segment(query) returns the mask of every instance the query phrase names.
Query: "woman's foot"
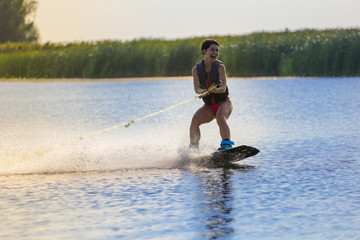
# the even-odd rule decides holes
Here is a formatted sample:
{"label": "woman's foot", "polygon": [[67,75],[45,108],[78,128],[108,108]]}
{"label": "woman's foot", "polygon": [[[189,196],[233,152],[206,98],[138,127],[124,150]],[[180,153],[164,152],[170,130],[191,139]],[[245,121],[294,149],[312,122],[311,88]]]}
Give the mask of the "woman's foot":
{"label": "woman's foot", "polygon": [[222,151],[227,150],[232,148],[232,145],[234,145],[234,141],[233,143],[230,139],[224,139],[223,141],[222,139],[220,146],[221,144],[221,147],[217,149],[220,151]]}

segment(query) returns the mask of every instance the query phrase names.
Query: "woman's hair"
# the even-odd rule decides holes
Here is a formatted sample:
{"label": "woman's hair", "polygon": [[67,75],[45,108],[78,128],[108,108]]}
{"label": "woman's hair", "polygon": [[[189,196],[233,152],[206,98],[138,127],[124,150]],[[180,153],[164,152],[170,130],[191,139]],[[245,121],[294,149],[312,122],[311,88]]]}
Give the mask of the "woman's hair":
{"label": "woman's hair", "polygon": [[219,43],[215,40],[211,39],[207,39],[202,42],[201,50],[203,53],[203,51],[208,49],[212,44],[214,44],[218,46],[219,46]]}

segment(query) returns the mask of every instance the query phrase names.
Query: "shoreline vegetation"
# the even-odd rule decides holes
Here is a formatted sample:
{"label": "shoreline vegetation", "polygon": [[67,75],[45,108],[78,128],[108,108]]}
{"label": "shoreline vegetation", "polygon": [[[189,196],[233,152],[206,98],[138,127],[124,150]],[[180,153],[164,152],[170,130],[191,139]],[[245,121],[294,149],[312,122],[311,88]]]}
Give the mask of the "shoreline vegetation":
{"label": "shoreline vegetation", "polygon": [[201,42],[207,38],[215,38],[220,44],[220,55],[219,59],[225,63],[229,78],[262,79],[268,78],[303,77],[345,77],[360,76],[360,29],[334,29],[330,30],[310,30],[275,32],[262,32],[238,36],[211,36],[172,40],[150,39],[141,39],[123,42],[119,41],[83,42],[75,43],[8,43],[0,44],[0,81],[27,81],[31,82],[52,81],[145,81],[190,79],[191,68],[202,59],[200,48]]}
{"label": "shoreline vegetation", "polygon": [[[0,78],[0,82],[31,82],[35,83],[48,82],[138,82],[143,81],[141,82],[150,81],[191,81],[193,80],[192,76],[173,76],[171,77],[147,77],[113,78]],[[287,79],[291,79],[300,78],[301,77],[294,76],[289,77],[287,76],[280,77],[278,76],[265,76],[263,77],[259,76],[257,77],[227,77],[228,80],[270,80]]]}

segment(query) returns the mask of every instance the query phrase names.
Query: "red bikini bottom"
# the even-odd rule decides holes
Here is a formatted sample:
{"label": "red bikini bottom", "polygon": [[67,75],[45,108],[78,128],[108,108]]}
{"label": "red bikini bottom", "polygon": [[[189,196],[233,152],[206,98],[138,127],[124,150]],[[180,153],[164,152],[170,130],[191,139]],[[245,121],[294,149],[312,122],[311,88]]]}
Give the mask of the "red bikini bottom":
{"label": "red bikini bottom", "polygon": [[[206,105],[212,109],[215,114],[217,113],[219,107],[222,102],[217,104],[212,105],[206,104]],[[227,99],[230,99],[228,95]]]}
{"label": "red bikini bottom", "polygon": [[205,104],[212,109],[215,114],[216,114],[220,105],[220,103],[218,104],[213,105]]}

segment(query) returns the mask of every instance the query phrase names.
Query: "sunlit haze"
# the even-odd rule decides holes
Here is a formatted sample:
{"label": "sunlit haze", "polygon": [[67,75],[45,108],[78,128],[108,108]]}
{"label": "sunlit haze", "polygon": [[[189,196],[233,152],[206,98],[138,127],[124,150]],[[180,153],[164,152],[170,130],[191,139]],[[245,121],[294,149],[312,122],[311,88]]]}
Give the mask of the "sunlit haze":
{"label": "sunlit haze", "polygon": [[297,30],[307,28],[323,29],[334,28],[348,28],[360,26],[360,18],[358,12],[360,8],[360,0],[275,0],[271,1],[265,0],[183,0],[179,1],[167,0],[38,0],[35,22],[39,30],[42,42],[58,42],[93,41],[109,39],[114,40],[130,40],[138,38],[161,38],[170,39],[212,35],[238,35],[261,31],[268,31]]}

